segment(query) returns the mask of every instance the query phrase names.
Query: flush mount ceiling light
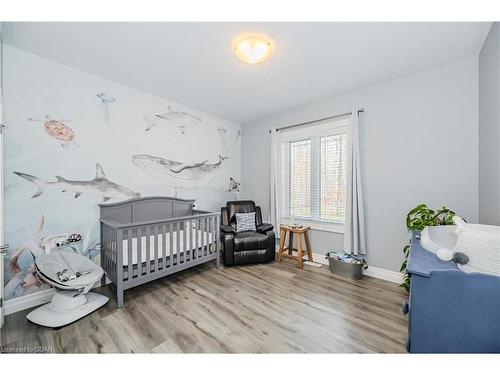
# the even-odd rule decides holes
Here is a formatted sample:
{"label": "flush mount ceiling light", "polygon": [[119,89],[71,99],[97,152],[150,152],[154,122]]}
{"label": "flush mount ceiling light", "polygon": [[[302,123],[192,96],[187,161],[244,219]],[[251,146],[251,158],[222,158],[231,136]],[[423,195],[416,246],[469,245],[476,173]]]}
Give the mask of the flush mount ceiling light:
{"label": "flush mount ceiling light", "polygon": [[253,34],[243,34],[238,36],[233,40],[232,47],[235,54],[240,60],[248,64],[258,64],[267,60],[271,54],[274,46],[272,40],[265,34]]}

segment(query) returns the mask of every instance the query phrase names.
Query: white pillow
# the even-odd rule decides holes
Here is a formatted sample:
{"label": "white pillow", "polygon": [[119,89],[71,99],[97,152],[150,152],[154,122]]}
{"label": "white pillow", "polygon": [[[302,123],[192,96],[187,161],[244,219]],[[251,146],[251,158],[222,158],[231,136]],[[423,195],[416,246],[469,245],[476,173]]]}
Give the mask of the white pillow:
{"label": "white pillow", "polygon": [[250,212],[252,213],[235,213],[236,217],[236,232],[252,231],[256,231],[255,216],[255,212]]}

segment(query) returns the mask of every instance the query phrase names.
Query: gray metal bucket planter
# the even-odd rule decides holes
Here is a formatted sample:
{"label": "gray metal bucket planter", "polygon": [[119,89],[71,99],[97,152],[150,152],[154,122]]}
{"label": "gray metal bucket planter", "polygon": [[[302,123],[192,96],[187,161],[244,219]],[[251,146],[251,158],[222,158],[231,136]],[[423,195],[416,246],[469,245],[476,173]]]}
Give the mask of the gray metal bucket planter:
{"label": "gray metal bucket planter", "polygon": [[357,280],[361,279],[362,275],[362,270],[368,267],[364,259],[356,258],[348,254],[340,254],[331,252],[325,255],[329,262],[329,266],[331,273],[337,276],[353,280]]}

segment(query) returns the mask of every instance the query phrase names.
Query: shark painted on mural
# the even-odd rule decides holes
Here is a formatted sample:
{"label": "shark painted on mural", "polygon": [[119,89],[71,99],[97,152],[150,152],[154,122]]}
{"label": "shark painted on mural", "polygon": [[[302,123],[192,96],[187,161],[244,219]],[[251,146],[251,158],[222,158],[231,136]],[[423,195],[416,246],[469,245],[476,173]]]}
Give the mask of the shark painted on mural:
{"label": "shark painted on mural", "polygon": [[103,201],[105,202],[111,199],[124,200],[140,197],[140,194],[132,191],[107,179],[102,167],[99,163],[96,163],[96,175],[94,179],[87,181],[69,180],[59,176],[56,176],[56,181],[44,181],[34,176],[19,172],[13,172],[17,175],[33,183],[37,186],[38,190],[31,198],[33,199],[38,197],[43,193],[45,189],[50,187],[58,189],[64,192],[73,192],[75,193],[74,197],[77,198],[84,193],[94,194],[101,196]]}
{"label": "shark painted on mural", "polygon": [[158,125],[175,126],[180,130],[182,134],[185,134],[187,127],[195,125],[203,121],[198,117],[186,112],[180,111],[174,111],[169,105],[167,112],[158,114],[154,114],[153,119],[144,112],[143,111],[143,116],[147,124],[145,131],[150,131],[154,127]]}

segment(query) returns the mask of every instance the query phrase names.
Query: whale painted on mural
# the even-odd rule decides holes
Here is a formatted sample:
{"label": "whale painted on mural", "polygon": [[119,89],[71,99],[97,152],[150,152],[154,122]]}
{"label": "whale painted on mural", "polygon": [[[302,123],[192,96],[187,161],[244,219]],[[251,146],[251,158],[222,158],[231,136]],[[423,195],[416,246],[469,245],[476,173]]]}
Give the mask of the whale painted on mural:
{"label": "whale painted on mural", "polygon": [[27,174],[19,172],[13,172],[18,176],[33,183],[37,186],[38,190],[31,198],[33,199],[41,196],[46,188],[54,188],[62,191],[63,192],[71,192],[75,193],[74,197],[76,198],[85,193],[99,195],[104,202],[111,199],[124,200],[140,197],[140,194],[132,191],[107,179],[102,167],[99,163],[96,163],[96,175],[94,179],[87,181],[69,180],[59,176],[56,176],[56,181],[44,181],[37,177]]}
{"label": "whale painted on mural", "polygon": [[133,164],[139,167],[155,178],[165,182],[176,182],[193,183],[198,182],[204,177],[220,168],[222,163],[228,158],[220,155],[219,154],[217,162],[211,163],[207,160],[204,160],[200,162],[189,164],[171,160],[156,156],[145,154],[138,154],[133,156]]}

